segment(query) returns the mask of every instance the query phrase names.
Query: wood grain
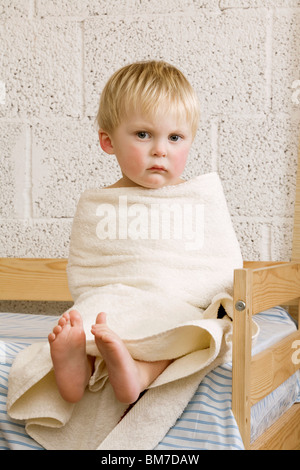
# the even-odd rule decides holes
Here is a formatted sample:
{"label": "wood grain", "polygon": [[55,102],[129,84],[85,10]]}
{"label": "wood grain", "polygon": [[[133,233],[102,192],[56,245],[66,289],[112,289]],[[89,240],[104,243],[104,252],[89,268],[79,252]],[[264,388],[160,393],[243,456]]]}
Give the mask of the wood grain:
{"label": "wood grain", "polygon": [[250,401],[250,373],[252,333],[252,270],[248,269],[235,270],[234,277],[234,297],[233,302],[235,307],[237,300],[243,300],[246,305],[245,310],[241,312],[234,309],[233,333],[232,372],[232,410],[238,425],[246,450],[250,444],[250,414],[251,410]]}
{"label": "wood grain", "polygon": [[253,314],[255,314],[277,305],[281,305],[291,300],[299,297],[300,289],[300,264],[291,262],[264,268],[254,269],[253,272],[253,296],[252,300]]}
{"label": "wood grain", "polygon": [[298,330],[266,350],[254,356],[253,357],[251,363],[251,406],[258,402],[273,391],[292,375],[300,368],[300,364],[297,359],[294,348],[295,342],[299,341],[299,345],[298,349],[300,349],[300,331]]}
{"label": "wood grain", "polygon": [[67,259],[43,259],[27,258],[23,259],[15,258],[0,258],[0,300],[57,301],[68,301],[72,300],[71,295],[69,291],[66,273]]}
{"label": "wood grain", "polygon": [[283,415],[262,435],[250,446],[250,450],[300,450],[300,403],[295,404]]}
{"label": "wood grain", "polygon": [[[274,389],[295,372],[298,367],[291,362],[293,351],[291,347],[294,341],[300,339],[300,331],[296,332],[273,347],[269,348],[260,355],[251,358],[251,323],[252,315],[269,308],[289,301],[294,298],[299,299],[300,295],[300,263],[283,263],[261,267],[253,264],[254,269],[250,268],[248,263],[247,268],[235,270],[234,277],[234,300],[233,345],[232,400],[232,409],[240,430],[241,435],[246,449],[250,449],[250,430],[251,406]],[[241,311],[236,310],[236,301],[244,301],[245,309]]]}

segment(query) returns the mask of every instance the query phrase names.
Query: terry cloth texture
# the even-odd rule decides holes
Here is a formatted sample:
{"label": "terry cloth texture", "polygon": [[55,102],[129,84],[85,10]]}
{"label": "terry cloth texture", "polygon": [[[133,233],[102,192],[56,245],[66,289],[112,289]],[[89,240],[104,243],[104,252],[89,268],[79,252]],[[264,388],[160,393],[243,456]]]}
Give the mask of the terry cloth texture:
{"label": "terry cloth texture", "polygon": [[[234,269],[242,267],[242,257],[229,215],[221,183],[216,173],[210,173],[181,184],[157,189],[147,189],[139,187],[87,190],[80,198],[72,229],[68,270],[69,285],[74,301],[74,307],[82,316],[86,333],[87,353],[96,357],[96,368],[82,400],[76,404],[69,404],[61,398],[56,386],[48,343],[33,344],[18,355],[13,365],[9,379],[8,410],[11,417],[26,420],[26,431],[37,441],[48,449],[153,449],[182,412],[203,376],[213,368],[229,359],[231,350],[232,286]],[[120,336],[135,359],[146,361],[173,359],[172,363],[151,385],[149,389],[121,420],[127,407],[116,400],[109,381],[105,365],[96,346],[90,329],[100,311],[106,312],[108,326]],[[221,304],[228,314],[221,319],[216,318]]]}

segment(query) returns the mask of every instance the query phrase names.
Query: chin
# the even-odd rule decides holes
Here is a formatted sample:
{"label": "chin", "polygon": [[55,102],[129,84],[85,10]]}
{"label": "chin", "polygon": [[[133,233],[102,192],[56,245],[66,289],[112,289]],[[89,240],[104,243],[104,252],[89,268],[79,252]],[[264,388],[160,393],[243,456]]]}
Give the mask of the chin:
{"label": "chin", "polygon": [[161,188],[170,184],[169,182],[165,181],[150,182],[146,181],[148,182],[143,182],[145,183],[141,185],[145,187],[145,188],[152,189],[157,189]]}
{"label": "chin", "polygon": [[135,185],[149,189],[157,189],[161,188],[165,186],[175,185],[179,183],[181,181],[179,177],[177,178],[165,178],[164,175],[156,174],[152,174],[151,177],[147,176],[149,177],[138,179],[139,178],[130,180],[135,184],[133,185]]}
{"label": "chin", "polygon": [[152,173],[151,178],[147,178],[145,181],[145,185],[147,185],[147,187],[155,189],[160,188],[166,186],[177,184],[177,179],[179,182],[179,178],[170,177],[170,175],[166,174],[153,174]]}

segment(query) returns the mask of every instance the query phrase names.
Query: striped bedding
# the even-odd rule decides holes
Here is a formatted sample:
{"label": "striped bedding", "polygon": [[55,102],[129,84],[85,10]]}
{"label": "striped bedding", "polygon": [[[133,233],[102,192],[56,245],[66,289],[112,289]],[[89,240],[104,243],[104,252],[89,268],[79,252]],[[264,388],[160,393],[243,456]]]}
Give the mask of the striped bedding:
{"label": "striped bedding", "polygon": [[[181,416],[155,449],[159,450],[191,449],[196,450],[240,450],[245,449],[235,420],[231,410],[231,397],[232,371],[231,362],[218,367],[207,375],[199,385],[198,389]],[[42,450],[42,447],[26,434],[23,423],[11,419],[6,413],[6,400],[9,371],[14,358],[19,351],[34,342],[45,340],[48,333],[57,321],[57,317],[51,316],[4,313],[0,313],[0,449],[15,450]],[[297,373],[266,398],[252,407],[251,428],[252,441],[256,438],[295,402],[300,400],[300,374]],[[255,318],[261,329],[259,337],[253,353],[257,353],[294,331],[296,327],[289,315],[281,307],[277,307],[258,314]]]}

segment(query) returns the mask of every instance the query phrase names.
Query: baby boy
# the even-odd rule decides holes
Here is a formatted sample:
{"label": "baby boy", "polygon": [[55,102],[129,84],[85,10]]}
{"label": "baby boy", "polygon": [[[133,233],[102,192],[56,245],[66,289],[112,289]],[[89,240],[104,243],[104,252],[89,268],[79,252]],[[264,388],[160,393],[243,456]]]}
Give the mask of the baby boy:
{"label": "baby boy", "polygon": [[[115,154],[123,177],[108,188],[141,187],[147,189],[157,189],[166,186],[179,185],[185,181],[180,177],[184,171],[190,149],[197,130],[199,118],[199,106],[196,94],[188,81],[178,69],[162,61],[137,62],[118,70],[109,80],[102,93],[97,118],[101,148],[109,155]],[[80,400],[94,370],[95,357],[86,354],[86,337],[81,316],[77,310],[71,310],[63,315],[48,337],[56,382],[61,395],[66,401],[74,403]],[[141,393],[165,370],[172,361],[168,359],[152,362],[139,361],[132,358],[121,338],[107,326],[105,313],[101,311],[95,319],[95,324],[91,326],[97,348],[106,364],[109,379],[118,400],[125,403],[134,403]]]}

